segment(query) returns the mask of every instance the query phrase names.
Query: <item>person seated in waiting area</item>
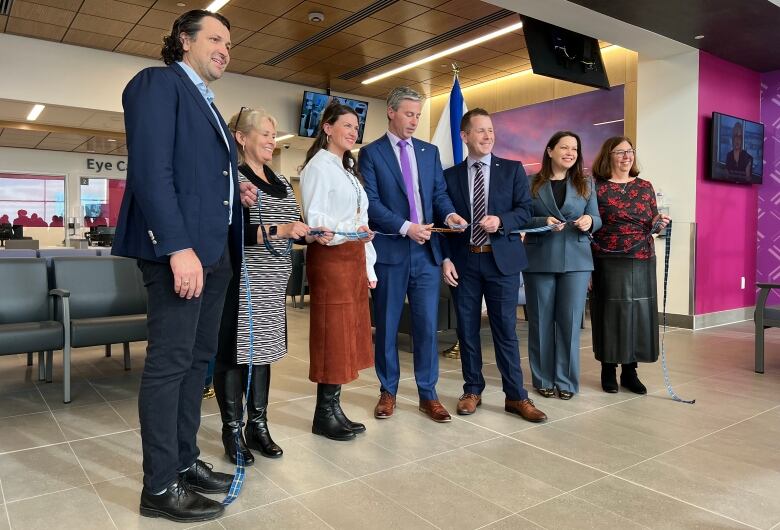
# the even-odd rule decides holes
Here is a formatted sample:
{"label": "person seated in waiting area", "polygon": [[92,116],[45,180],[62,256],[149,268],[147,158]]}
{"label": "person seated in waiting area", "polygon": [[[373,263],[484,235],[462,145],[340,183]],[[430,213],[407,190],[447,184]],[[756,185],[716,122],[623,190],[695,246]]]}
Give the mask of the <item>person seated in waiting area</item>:
{"label": "person seated in waiting area", "polygon": [[61,216],[53,215],[51,221],[49,225],[51,227],[63,227],[63,217]]}
{"label": "person seated in waiting area", "polygon": [[37,213],[33,213],[30,218],[29,225],[29,226],[34,227],[48,227],[48,224],[40,217],[39,217]]}
{"label": "person seated in waiting area", "polygon": [[15,225],[30,226],[30,219],[26,210],[21,208],[18,212],[18,217],[14,220],[12,224]]}

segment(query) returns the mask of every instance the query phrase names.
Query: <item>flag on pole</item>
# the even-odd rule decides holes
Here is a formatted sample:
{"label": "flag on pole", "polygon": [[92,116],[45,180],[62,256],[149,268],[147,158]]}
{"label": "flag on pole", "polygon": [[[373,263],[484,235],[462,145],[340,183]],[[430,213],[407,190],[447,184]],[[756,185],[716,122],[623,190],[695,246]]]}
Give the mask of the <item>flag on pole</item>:
{"label": "flag on pole", "polygon": [[453,86],[438,123],[431,142],[439,148],[443,170],[463,161],[466,155],[466,147],[460,137],[460,123],[463,115],[468,111],[460,88],[457,71],[454,76]]}

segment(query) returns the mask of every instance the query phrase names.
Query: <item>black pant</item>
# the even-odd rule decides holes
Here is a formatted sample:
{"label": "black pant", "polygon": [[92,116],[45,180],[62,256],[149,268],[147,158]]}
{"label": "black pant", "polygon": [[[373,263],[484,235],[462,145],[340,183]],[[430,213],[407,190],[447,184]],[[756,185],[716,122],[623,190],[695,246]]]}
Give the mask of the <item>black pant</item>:
{"label": "black pant", "polygon": [[139,392],[139,409],[143,454],[144,486],[151,492],[161,492],[177,479],[178,471],[188,468],[199,456],[196,439],[199,428],[203,387],[209,362],[215,354],[220,321],[226,290],[232,274],[230,255],[227,246],[218,263],[204,269],[204,287],[200,297],[191,299],[181,298],[174,291],[173,275],[169,264],[142,260],[138,261],[148,293],[148,338],[147,355]]}

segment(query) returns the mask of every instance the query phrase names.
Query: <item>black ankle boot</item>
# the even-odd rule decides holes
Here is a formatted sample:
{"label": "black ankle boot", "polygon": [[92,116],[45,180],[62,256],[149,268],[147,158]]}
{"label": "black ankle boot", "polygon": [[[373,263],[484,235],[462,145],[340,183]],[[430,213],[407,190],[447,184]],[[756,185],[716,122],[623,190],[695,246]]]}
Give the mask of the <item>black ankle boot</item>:
{"label": "black ankle boot", "polygon": [[617,393],[619,388],[616,377],[616,363],[607,363],[601,362],[601,384],[604,391],[608,393]]}
{"label": "black ankle boot", "polygon": [[343,441],[347,441],[355,438],[355,433],[341,422],[336,415],[335,409],[339,399],[341,390],[341,385],[326,384],[319,383],[317,387],[317,402],[313,422],[312,433],[323,436],[333,440]]}
{"label": "black ankle boot", "polygon": [[239,367],[232,367],[214,374],[214,390],[219,407],[223,424],[222,431],[222,441],[226,454],[232,463],[236,464],[236,452],[238,448],[243,454],[245,465],[249,466],[254,463],[254,457],[247,447],[243,437],[241,420],[243,391],[245,380],[243,376],[244,371]]}
{"label": "black ankle boot", "polygon": [[346,427],[352,431],[357,434],[365,432],[366,428],[364,424],[357,422],[352,421],[348,418],[346,416],[341,407],[340,402],[340,391],[335,402],[334,410],[334,414],[339,421]]}
{"label": "black ankle boot", "polygon": [[620,385],[634,393],[642,395],[646,394],[647,390],[644,384],[639,379],[636,371],[637,363],[630,363],[628,364],[623,364],[622,367],[620,379]]}
{"label": "black ankle boot", "polygon": [[257,365],[252,367],[252,379],[249,396],[247,398],[248,419],[245,431],[246,441],[249,448],[258,451],[264,456],[270,458],[280,458],[283,454],[283,450],[275,443],[271,437],[267,422],[267,411],[270,382],[270,365]]}

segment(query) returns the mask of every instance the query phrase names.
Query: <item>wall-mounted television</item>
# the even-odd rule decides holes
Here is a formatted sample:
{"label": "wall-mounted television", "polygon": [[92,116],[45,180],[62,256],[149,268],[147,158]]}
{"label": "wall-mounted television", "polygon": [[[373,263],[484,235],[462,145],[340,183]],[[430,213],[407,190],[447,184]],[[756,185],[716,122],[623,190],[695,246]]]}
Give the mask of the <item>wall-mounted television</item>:
{"label": "wall-mounted television", "polygon": [[610,85],[604,65],[598,40],[527,16],[522,16],[524,34],[533,73],[597,88],[610,89]]}
{"label": "wall-mounted television", "polygon": [[763,175],[763,151],[764,129],[763,124],[717,112],[712,112],[711,143],[711,163],[710,180],[749,184],[761,184]]}
{"label": "wall-mounted television", "polygon": [[301,109],[301,115],[298,135],[304,137],[315,137],[318,131],[322,114],[325,108],[333,97],[342,104],[346,105],[354,109],[358,115],[359,125],[357,143],[362,143],[368,107],[368,102],[347,98],[308,91],[304,91]]}

